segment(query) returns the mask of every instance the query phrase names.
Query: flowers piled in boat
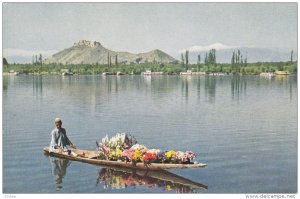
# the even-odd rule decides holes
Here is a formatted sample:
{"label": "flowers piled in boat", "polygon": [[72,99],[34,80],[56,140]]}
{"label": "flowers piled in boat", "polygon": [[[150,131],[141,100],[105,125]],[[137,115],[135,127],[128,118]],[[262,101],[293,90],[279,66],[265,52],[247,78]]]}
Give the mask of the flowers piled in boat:
{"label": "flowers piled in boat", "polygon": [[104,138],[103,137],[99,146],[100,148],[104,147],[108,148],[113,149],[119,148],[121,150],[125,150],[123,149],[129,148],[137,143],[137,141],[134,136],[130,135],[132,134],[122,133],[117,133],[116,135],[109,139],[107,134]]}
{"label": "flowers piled in boat", "polygon": [[134,150],[133,156],[132,159],[133,162],[139,162],[143,160],[143,152],[140,150]]}
{"label": "flowers piled in boat", "polygon": [[154,163],[152,162],[161,163],[189,163],[194,160],[196,155],[191,151],[185,151],[187,152],[173,150],[167,151],[162,151],[158,149],[149,149],[145,146],[137,143],[137,141],[134,137],[129,134],[123,133],[118,133],[117,135],[109,139],[107,136],[102,139],[100,145],[97,141],[97,146],[100,152],[99,158],[104,159],[119,161],[124,161],[136,163],[137,162]]}
{"label": "flowers piled in boat", "polygon": [[134,153],[135,150],[130,148],[131,149],[125,149],[122,153],[122,157],[127,161],[132,161]]}
{"label": "flowers piled in boat", "polygon": [[143,161],[148,163],[153,162],[157,159],[157,154],[155,153],[149,152],[149,151],[145,153],[143,157]]}
{"label": "flowers piled in boat", "polygon": [[165,157],[168,159],[171,159],[176,157],[176,152],[173,150],[171,150],[165,153]]}
{"label": "flowers piled in boat", "polygon": [[99,142],[96,142],[98,149],[101,153],[103,153],[106,158],[107,159],[114,160],[118,160],[122,158],[122,154],[124,150],[129,148],[133,146],[133,145],[137,143],[137,141],[132,135],[124,133],[117,133],[116,135],[109,139],[107,134],[104,138],[103,137],[99,145]]}
{"label": "flowers piled in boat", "polygon": [[183,151],[177,151],[175,156],[177,161],[180,162],[184,163],[189,162],[190,162],[195,159],[196,155],[191,151],[181,152]]}

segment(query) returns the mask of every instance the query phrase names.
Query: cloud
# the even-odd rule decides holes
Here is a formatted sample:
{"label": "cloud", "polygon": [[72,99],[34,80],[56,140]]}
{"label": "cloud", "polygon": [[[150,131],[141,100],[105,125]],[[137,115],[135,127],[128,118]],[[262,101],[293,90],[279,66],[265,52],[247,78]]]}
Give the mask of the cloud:
{"label": "cloud", "polygon": [[10,48],[5,48],[7,49],[3,49],[3,56],[6,57],[23,57],[30,58],[34,55],[37,55],[42,54],[43,56],[44,57],[48,57],[58,51],[56,50],[37,51],[29,50],[18,49]]}
{"label": "cloud", "polygon": [[180,50],[176,53],[179,53],[177,54],[185,52],[187,50],[189,50],[189,52],[202,52],[209,51],[211,49],[222,50],[229,49],[233,49],[245,47],[255,47],[253,46],[241,46],[227,45],[220,43],[216,43],[209,45],[205,46],[197,45],[193,46]]}

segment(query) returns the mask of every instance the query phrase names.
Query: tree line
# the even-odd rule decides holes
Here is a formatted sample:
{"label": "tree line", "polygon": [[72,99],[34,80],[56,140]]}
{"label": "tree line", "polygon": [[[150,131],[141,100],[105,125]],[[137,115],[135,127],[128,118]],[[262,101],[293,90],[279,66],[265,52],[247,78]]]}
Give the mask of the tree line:
{"label": "tree line", "polygon": [[[43,58],[42,54],[32,56],[32,64],[9,64],[5,57],[3,59],[4,71],[13,70],[23,73],[49,73],[53,72],[58,73],[61,69],[68,68],[71,72],[83,74],[99,74],[105,72],[115,73],[119,71],[129,74],[139,74],[145,70],[160,71],[166,74],[178,74],[183,71],[191,70],[194,72],[199,72],[199,71],[208,73],[215,72],[219,72],[235,74],[258,74],[261,72],[273,72],[277,70],[287,70],[292,73],[297,72],[297,62],[294,62],[293,58],[294,54],[291,50],[290,61],[286,62],[268,62],[248,63],[247,56],[247,52],[245,55],[239,50],[233,51],[231,58],[231,63],[224,64],[217,62],[217,52],[214,48],[206,52],[203,61],[200,54],[197,55],[197,60],[196,64],[190,64],[190,54],[188,50],[181,54],[181,63],[176,63],[164,64],[157,62],[151,63],[147,62],[143,63],[139,63],[140,59],[135,62],[139,64],[131,63],[129,64],[119,63],[118,59],[118,55],[112,56],[108,53],[107,56],[107,64],[84,64],[82,63],[78,65],[72,64],[62,65],[64,64],[43,64]],[[114,64],[112,64],[112,60],[114,57]]]}

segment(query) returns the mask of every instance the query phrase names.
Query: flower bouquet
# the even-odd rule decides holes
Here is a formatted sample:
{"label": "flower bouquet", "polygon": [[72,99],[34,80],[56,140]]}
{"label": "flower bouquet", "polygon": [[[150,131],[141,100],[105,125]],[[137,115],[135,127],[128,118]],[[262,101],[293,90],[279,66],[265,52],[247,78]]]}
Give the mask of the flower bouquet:
{"label": "flower bouquet", "polygon": [[102,139],[100,143],[96,142],[99,153],[99,158],[108,160],[117,161],[122,161],[131,162],[134,164],[138,162],[142,162],[146,164],[157,163],[165,163],[186,164],[191,163],[195,159],[196,155],[191,151],[185,151],[187,152],[173,150],[167,151],[161,151],[158,149],[148,149],[144,145],[138,144],[136,139],[132,135],[124,133],[118,133],[113,137],[109,139],[107,135]]}
{"label": "flower bouquet", "polygon": [[122,160],[122,154],[124,150],[129,148],[135,144],[137,143],[137,141],[132,135],[124,133],[117,133],[116,135],[109,139],[107,134],[104,138],[103,137],[100,143],[96,141],[96,144],[99,151],[100,151],[101,157],[104,157],[104,159],[115,160]]}

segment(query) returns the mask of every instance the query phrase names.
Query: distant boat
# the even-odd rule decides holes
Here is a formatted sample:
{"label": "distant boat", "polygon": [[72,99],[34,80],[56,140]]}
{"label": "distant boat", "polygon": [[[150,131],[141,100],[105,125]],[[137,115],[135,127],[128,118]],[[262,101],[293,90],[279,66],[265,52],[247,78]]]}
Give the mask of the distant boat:
{"label": "distant boat", "polygon": [[13,71],[15,70],[11,70],[8,72],[3,72],[3,75],[19,75],[19,72]]}
{"label": "distant boat", "polygon": [[289,72],[287,71],[277,71],[276,70],[275,75],[289,75]]}
{"label": "distant boat", "polygon": [[103,72],[102,75],[106,76],[107,75],[113,75],[113,73],[107,72]]}
{"label": "distant boat", "polygon": [[124,73],[120,72],[119,70],[116,75],[124,75]]}
{"label": "distant boat", "polygon": [[275,76],[275,74],[271,72],[264,72],[260,73],[260,76],[265,77],[270,77]]}
{"label": "distant boat", "polygon": [[146,70],[146,72],[143,72],[140,74],[145,75],[161,75],[164,73],[162,72],[153,72],[150,70]]}
{"label": "distant boat", "polygon": [[152,74],[151,70],[145,70],[147,71],[140,73],[143,75],[152,75]]}
{"label": "distant boat", "polygon": [[180,72],[180,75],[204,75],[207,73],[203,72],[193,72],[190,70],[185,71],[187,72]]}
{"label": "distant boat", "polygon": [[75,75],[71,72],[63,72],[62,75],[65,76],[72,76]]}
{"label": "distant boat", "polygon": [[192,71],[190,70],[185,71],[187,72],[180,72],[180,75],[192,75]]}
{"label": "distant boat", "polygon": [[224,76],[226,74],[221,72],[217,72],[215,73],[209,73],[210,76]]}

